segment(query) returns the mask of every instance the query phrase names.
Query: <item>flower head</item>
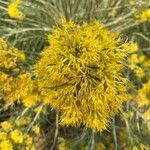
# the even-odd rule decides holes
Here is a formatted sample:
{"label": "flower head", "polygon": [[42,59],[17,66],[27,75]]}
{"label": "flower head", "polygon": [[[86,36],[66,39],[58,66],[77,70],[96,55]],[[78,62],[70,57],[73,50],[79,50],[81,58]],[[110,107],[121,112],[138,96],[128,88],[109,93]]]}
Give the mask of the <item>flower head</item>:
{"label": "flower head", "polygon": [[145,22],[149,20],[150,20],[150,9],[147,9],[143,11],[138,15],[137,16],[138,20],[141,22]]}
{"label": "flower head", "polygon": [[24,14],[18,9],[18,5],[20,4],[22,0],[11,0],[13,1],[9,4],[8,9],[8,15],[12,18],[22,20],[24,18]]}
{"label": "flower head", "polygon": [[137,97],[137,101],[138,107],[142,107],[147,105],[148,107],[150,104],[150,99],[149,95],[150,91],[150,81],[146,82],[148,83],[145,83],[141,89],[139,89]]}
{"label": "flower head", "polygon": [[13,148],[12,143],[8,140],[3,140],[5,141],[1,141],[0,144],[0,149],[3,150],[13,150]]}
{"label": "flower head", "polygon": [[25,58],[25,57],[24,53],[20,51],[14,47],[12,46],[8,43],[2,39],[0,39],[0,68],[13,69],[17,66],[18,63],[23,62],[24,62]]}
{"label": "flower head", "polygon": [[130,43],[125,45],[127,46],[127,49],[129,49],[129,53],[134,53],[138,51],[138,44],[136,43]]}
{"label": "flower head", "polygon": [[8,139],[7,138],[7,133],[5,132],[0,132],[0,141]]}
{"label": "flower head", "polygon": [[2,129],[6,131],[10,131],[12,128],[12,126],[10,122],[6,121],[2,122],[1,125]]}
{"label": "flower head", "polygon": [[23,135],[21,131],[20,133],[20,131],[16,129],[17,130],[12,131],[10,137],[11,135],[11,139],[16,143],[18,143],[18,144],[23,142]]}
{"label": "flower head", "polygon": [[126,80],[122,76],[121,71],[123,67],[122,62],[127,55],[127,53],[124,47],[124,44],[121,44],[121,40],[118,34],[109,32],[103,25],[98,22],[94,22],[93,24],[76,25],[73,21],[67,22],[64,19],[61,24],[55,27],[54,32],[50,35],[48,37],[49,46],[42,52],[41,58],[38,62],[35,67],[35,71],[37,75],[39,86],[41,93],[47,100],[51,106],[53,108],[61,112],[61,124],[66,125],[70,125],[74,126],[79,124],[83,124],[93,129],[97,129],[99,131],[106,129],[108,122],[109,118],[113,115],[120,109],[122,102],[127,99],[127,95],[125,86]]}
{"label": "flower head", "polygon": [[37,125],[32,127],[32,131],[37,135],[40,133],[40,129]]}

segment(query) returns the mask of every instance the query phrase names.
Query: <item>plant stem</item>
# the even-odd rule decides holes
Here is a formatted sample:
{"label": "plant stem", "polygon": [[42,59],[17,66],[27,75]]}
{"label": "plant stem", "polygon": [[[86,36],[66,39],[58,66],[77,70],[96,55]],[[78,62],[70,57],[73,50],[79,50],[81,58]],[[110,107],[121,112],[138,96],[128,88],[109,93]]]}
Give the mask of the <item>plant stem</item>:
{"label": "plant stem", "polygon": [[54,138],[53,143],[50,150],[54,150],[55,148],[55,147],[57,140],[59,128],[59,112],[57,110],[56,115],[56,126]]}
{"label": "plant stem", "polygon": [[119,149],[118,148],[117,141],[117,137],[115,123],[115,116],[112,120],[113,125],[112,123],[113,127],[113,135],[115,146],[115,150]]}

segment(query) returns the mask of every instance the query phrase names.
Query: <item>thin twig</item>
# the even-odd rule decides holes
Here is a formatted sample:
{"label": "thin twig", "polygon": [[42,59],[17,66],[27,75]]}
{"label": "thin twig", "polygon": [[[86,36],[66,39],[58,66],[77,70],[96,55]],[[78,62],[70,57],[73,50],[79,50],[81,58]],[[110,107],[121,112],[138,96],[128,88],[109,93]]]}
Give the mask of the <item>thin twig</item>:
{"label": "thin twig", "polygon": [[15,119],[17,120],[21,118],[28,110],[30,108],[25,108],[21,114],[22,115],[20,115]]}
{"label": "thin twig", "polygon": [[132,10],[131,12],[124,16],[122,16],[118,18],[112,22],[109,23],[104,26],[106,27],[110,27],[119,23],[127,18],[131,17],[133,15],[135,11],[136,10]]}
{"label": "thin twig", "polygon": [[28,133],[32,127],[39,116],[40,112],[42,111],[43,105],[39,108],[39,109],[35,116],[33,120],[29,126],[27,130]]}
{"label": "thin twig", "polygon": [[137,35],[141,37],[145,40],[149,42],[150,42],[150,39],[143,34],[141,33],[134,33],[134,35]]}
{"label": "thin twig", "polygon": [[115,116],[112,120],[113,130],[113,135],[115,146],[115,150],[119,149],[118,148],[117,139],[116,129],[115,124]]}
{"label": "thin twig", "polygon": [[94,150],[95,148],[95,130],[92,130],[91,143],[90,150]]}
{"label": "thin twig", "polygon": [[56,115],[56,126],[54,138],[53,143],[50,150],[54,150],[57,140],[59,128],[59,112],[57,110]]}

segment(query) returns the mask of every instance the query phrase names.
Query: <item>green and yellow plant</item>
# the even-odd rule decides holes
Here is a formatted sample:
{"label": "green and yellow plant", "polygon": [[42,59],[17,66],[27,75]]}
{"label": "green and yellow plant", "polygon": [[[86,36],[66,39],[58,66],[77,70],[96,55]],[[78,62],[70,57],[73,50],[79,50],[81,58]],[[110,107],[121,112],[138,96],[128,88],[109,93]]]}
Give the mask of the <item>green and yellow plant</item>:
{"label": "green and yellow plant", "polygon": [[[33,141],[33,137],[27,133],[25,129],[25,125],[29,125],[27,124],[30,123],[22,119],[21,123],[23,120],[24,122],[24,126],[19,124],[15,124],[11,121],[7,121],[1,122],[0,127],[1,125],[0,130],[0,149],[3,150],[9,150],[20,149],[31,150],[35,150],[35,148],[33,144],[34,144]],[[19,120],[18,121],[19,123]]]}
{"label": "green and yellow plant", "polygon": [[44,100],[47,103],[53,108],[61,113],[60,120],[61,118],[61,124],[69,126],[69,125],[74,126],[81,124],[96,130],[101,131],[107,128],[109,120],[121,107],[121,104],[128,99],[128,95],[126,89],[126,80],[123,76],[121,72],[124,66],[123,62],[127,55],[126,44],[122,44],[122,40],[117,33],[112,33],[101,24],[99,22],[95,22],[91,24],[76,25],[73,21],[66,22],[68,21],[63,20],[60,24],[55,27],[53,32],[50,36],[49,34],[48,37],[49,46],[45,48],[42,53],[41,57],[35,66],[35,71],[38,81],[38,85]]}
{"label": "green and yellow plant", "polygon": [[[131,150],[150,150],[150,100],[149,96],[150,90],[150,41],[149,34],[150,18],[149,11],[150,5],[149,0],[71,0],[22,0],[0,0],[0,104],[0,150],[40,149],[85,150],[97,150],[101,149],[116,150],[120,149]],[[65,19],[60,21],[63,16]],[[131,42],[123,42],[126,40]],[[33,139],[32,135],[36,136]]]}

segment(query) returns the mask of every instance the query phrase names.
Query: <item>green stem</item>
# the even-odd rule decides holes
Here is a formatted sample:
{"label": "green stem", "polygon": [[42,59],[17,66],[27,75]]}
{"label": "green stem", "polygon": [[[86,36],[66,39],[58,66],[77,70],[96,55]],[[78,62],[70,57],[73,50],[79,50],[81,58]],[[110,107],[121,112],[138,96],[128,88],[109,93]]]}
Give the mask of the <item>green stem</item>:
{"label": "green stem", "polygon": [[115,124],[115,116],[112,120],[113,130],[113,135],[115,146],[115,150],[119,149],[118,148],[117,139],[116,129]]}
{"label": "green stem", "polygon": [[92,130],[91,143],[90,150],[95,150],[95,130]]}

